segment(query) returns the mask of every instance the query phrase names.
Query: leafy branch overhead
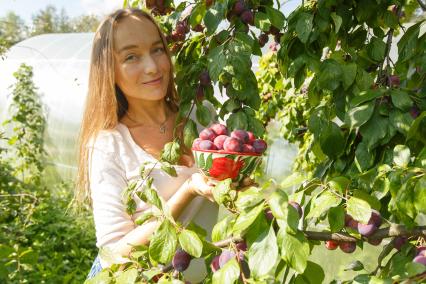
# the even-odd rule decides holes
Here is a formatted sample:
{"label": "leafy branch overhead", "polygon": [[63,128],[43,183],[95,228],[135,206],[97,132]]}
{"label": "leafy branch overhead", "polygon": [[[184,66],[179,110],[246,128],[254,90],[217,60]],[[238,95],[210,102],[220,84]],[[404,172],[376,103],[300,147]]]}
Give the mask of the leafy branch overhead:
{"label": "leafy branch overhead", "polygon": [[[209,101],[230,130],[243,129],[269,140],[265,128],[272,119],[279,123],[279,135],[298,146],[298,154],[293,166],[293,173],[281,182],[267,179],[260,169],[253,176],[258,184],[242,191],[228,179],[219,182],[213,192],[215,201],[227,212],[214,226],[210,237],[197,223],[184,227],[164,213],[146,214],[137,223],[142,224],[153,218],[161,223],[148,247],[135,247],[133,261],[123,273],[130,273],[136,268],[142,271],[134,277],[134,281],[155,279],[164,283],[184,280],[183,272],[194,258],[203,257],[208,265],[206,283],[320,283],[338,275],[329,275],[323,262],[315,263],[311,258],[314,247],[324,242],[325,249],[350,253],[360,249],[366,255],[365,243],[381,247],[375,268],[354,258],[344,269],[354,272],[345,283],[389,283],[394,280],[421,283],[426,279],[425,230],[424,217],[426,213],[426,36],[422,1],[338,1],[305,1],[286,18],[275,1],[207,0],[176,4],[171,1],[125,1],[124,5],[150,9],[161,24],[174,57],[177,89],[181,99],[179,118],[188,118],[188,111],[197,105],[196,118],[201,125],[207,126],[212,118],[203,103]],[[184,146],[190,147],[197,135],[195,123],[190,120],[184,128],[185,137],[167,144],[162,153],[162,165],[171,166],[177,162]],[[144,199],[160,210],[165,210],[164,201]],[[258,71],[251,70],[253,56],[261,56]],[[114,267],[101,277],[113,279],[118,267]],[[217,86],[221,94],[214,94],[212,86]],[[214,95],[224,97],[222,104]],[[160,270],[158,264],[167,265]]]}

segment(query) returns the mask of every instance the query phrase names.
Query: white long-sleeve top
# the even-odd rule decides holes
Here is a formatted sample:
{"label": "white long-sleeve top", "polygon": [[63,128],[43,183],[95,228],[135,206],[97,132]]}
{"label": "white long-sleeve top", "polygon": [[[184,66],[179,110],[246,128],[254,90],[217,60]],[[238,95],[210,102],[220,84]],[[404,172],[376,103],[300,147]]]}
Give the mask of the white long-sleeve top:
{"label": "white long-sleeve top", "polygon": [[[133,139],[127,127],[120,122],[114,130],[104,130],[99,133],[96,139],[92,139],[88,144],[89,152],[89,179],[97,241],[96,245],[98,248],[107,247],[113,250],[115,244],[124,236],[135,228],[135,220],[146,210],[151,207],[135,196],[136,213],[130,216],[126,211],[126,206],[122,199],[122,192],[132,180],[139,178],[139,170],[142,163],[149,162],[146,168],[151,168],[158,160],[142,149]],[[204,228],[209,234],[217,220],[218,206],[202,197],[198,196],[194,198],[181,214],[178,220],[183,224],[187,224],[191,221]],[[153,186],[162,197],[167,201],[193,173],[197,172],[195,165],[189,167],[176,165],[177,177],[172,177],[160,169],[159,162],[150,175],[154,179]],[[196,259],[191,261],[191,265],[184,273],[186,279],[194,283],[201,281],[205,277],[206,269],[203,259]],[[111,266],[108,259],[103,259],[101,253],[100,257],[102,268]],[[124,262],[123,258],[116,255],[116,259],[120,259]]]}

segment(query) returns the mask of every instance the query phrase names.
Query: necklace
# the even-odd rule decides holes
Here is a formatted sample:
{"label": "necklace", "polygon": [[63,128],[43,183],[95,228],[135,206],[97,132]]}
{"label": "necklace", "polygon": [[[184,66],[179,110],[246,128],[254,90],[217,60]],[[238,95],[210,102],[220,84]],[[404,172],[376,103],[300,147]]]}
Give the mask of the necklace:
{"label": "necklace", "polygon": [[[155,127],[159,127],[159,132],[160,134],[164,134],[166,131],[166,124],[168,120],[169,116],[168,112],[166,110],[166,115],[165,119],[161,124],[157,125],[155,125]],[[126,116],[133,122],[137,124],[137,126],[147,126],[143,123],[139,122],[135,120],[130,117],[128,112],[126,112]]]}

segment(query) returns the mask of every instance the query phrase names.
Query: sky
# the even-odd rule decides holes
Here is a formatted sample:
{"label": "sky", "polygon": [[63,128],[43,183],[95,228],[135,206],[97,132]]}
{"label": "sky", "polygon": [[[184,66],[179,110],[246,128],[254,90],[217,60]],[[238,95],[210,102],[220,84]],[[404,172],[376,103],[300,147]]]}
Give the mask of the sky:
{"label": "sky", "polygon": [[[63,8],[69,17],[74,17],[85,14],[94,14],[98,16],[107,14],[112,11],[122,6],[124,0],[46,0],[0,0],[0,17],[4,16],[9,11],[13,11],[23,19],[27,24],[31,24],[32,16],[41,10],[46,8],[46,6],[51,5],[55,6],[59,12]],[[301,0],[291,0],[283,1],[281,0],[284,14],[286,15],[297,7],[301,2]]]}
{"label": "sky", "polygon": [[56,7],[59,12],[63,8],[64,8],[68,16],[73,17],[85,14],[90,14],[101,15],[106,14],[122,6],[123,2],[122,0],[55,0],[0,0],[0,17],[4,16],[9,11],[13,11],[21,17],[28,24],[31,22],[32,16],[49,5],[52,5]]}

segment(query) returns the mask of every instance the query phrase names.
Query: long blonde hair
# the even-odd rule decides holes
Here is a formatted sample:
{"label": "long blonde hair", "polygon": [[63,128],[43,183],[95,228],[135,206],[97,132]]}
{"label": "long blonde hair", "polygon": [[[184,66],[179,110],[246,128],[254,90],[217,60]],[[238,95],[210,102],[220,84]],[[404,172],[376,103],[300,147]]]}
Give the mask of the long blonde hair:
{"label": "long blonde hair", "polygon": [[79,205],[91,205],[90,190],[88,177],[89,151],[86,146],[92,137],[96,137],[100,130],[114,129],[127,110],[128,106],[128,102],[120,89],[115,83],[113,48],[113,39],[114,29],[116,25],[120,20],[129,16],[135,16],[139,18],[145,18],[151,21],[157,28],[167,54],[171,68],[170,69],[170,76],[166,98],[166,102],[173,111],[178,111],[178,97],[174,82],[174,71],[171,58],[166,39],[161,29],[152,16],[148,13],[142,10],[136,9],[119,9],[108,16],[99,26],[95,34],[92,48],[87,96],[78,141],[79,148],[78,159],[78,168],[76,182],[74,201]]}

